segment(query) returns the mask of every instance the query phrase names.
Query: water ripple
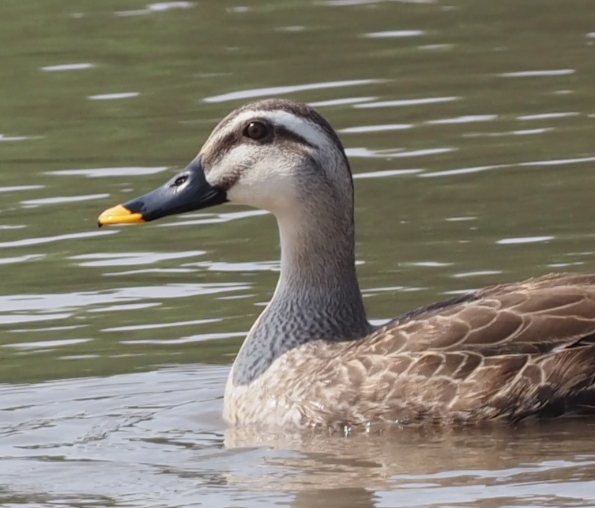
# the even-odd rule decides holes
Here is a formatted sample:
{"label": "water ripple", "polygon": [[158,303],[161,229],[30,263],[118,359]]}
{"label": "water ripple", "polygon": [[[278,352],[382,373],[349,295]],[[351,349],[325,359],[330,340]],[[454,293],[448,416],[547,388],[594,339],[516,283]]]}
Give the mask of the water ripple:
{"label": "water ripple", "polygon": [[0,193],[9,192],[21,191],[32,190],[41,189],[45,187],[44,185],[25,185],[21,186],[14,186],[0,187]]}
{"label": "water ripple", "polygon": [[439,171],[428,173],[419,174],[418,176],[422,178],[428,178],[449,176],[476,173],[495,169],[510,168],[515,166],[526,167],[551,166],[574,164],[578,164],[588,162],[595,162],[595,156],[588,157],[584,157],[571,159],[532,161],[513,164],[504,164],[485,166],[481,166]]}
{"label": "water ripple", "polygon": [[452,263],[447,262],[431,261],[418,261],[420,262],[400,263],[404,266],[428,267],[444,267],[451,266],[454,264]]}
{"label": "water ripple", "polygon": [[551,119],[571,117],[575,116],[579,116],[581,114],[578,112],[556,112],[554,113],[546,113],[526,115],[518,116],[517,119],[522,121],[531,120]]}
{"label": "water ripple", "polygon": [[81,175],[90,178],[117,177],[122,176],[139,176],[156,174],[164,171],[168,169],[168,167],[115,167],[111,168],[96,168],[84,169],[62,170],[45,172],[50,175],[73,176]]}
{"label": "water ripple", "polygon": [[194,2],[182,1],[171,1],[169,2],[163,2],[148,4],[145,9],[132,10],[124,11],[116,11],[115,15],[124,17],[127,16],[131,16],[142,15],[165,11],[173,9],[186,9],[190,8],[194,6]]}
{"label": "water ripple", "polygon": [[504,77],[539,77],[560,76],[564,76],[573,74],[577,71],[574,69],[555,69],[551,70],[539,70],[523,71],[504,73],[498,75]]}
{"label": "water ripple", "polygon": [[395,30],[393,31],[387,31],[367,33],[363,35],[363,37],[372,38],[396,38],[422,36],[425,32],[421,30]]}
{"label": "water ripple", "polygon": [[463,134],[463,137],[469,137],[467,138],[478,137],[494,137],[513,136],[517,136],[534,135],[541,134],[555,130],[551,127],[542,128],[528,129],[518,130],[503,132],[479,133],[467,133]]}
{"label": "water ripple", "polygon": [[152,274],[160,274],[169,273],[173,274],[186,273],[190,273],[194,272],[194,270],[182,268],[153,268],[149,269],[142,269],[125,271],[113,272],[106,272],[102,274],[105,276],[125,276],[129,275]]}
{"label": "water ripple", "polygon": [[339,81],[316,83],[297,85],[272,87],[243,90],[204,98],[203,101],[209,103],[216,103],[237,100],[245,100],[245,99],[287,94],[305,91],[324,89],[339,88],[351,86],[357,86],[373,84],[384,82],[384,80],[376,79],[363,79],[359,80],[355,80]]}
{"label": "water ripple", "polygon": [[504,273],[500,270],[479,270],[477,271],[457,273],[452,275],[453,278],[462,278],[482,276],[491,275],[496,275]]}
{"label": "water ripple", "polygon": [[[362,5],[370,5],[382,3],[386,2],[386,0],[322,0],[315,2],[316,4],[335,7],[347,6]],[[422,4],[432,4],[436,3],[436,0],[392,0],[394,1],[403,3]]]}
{"label": "water ripple", "polygon": [[359,126],[340,129],[338,132],[343,133],[361,133],[380,132],[398,130],[404,130],[412,128],[414,126],[411,124],[385,124],[383,125],[379,125]]}
{"label": "water ripple", "polygon": [[363,104],[357,104],[353,107],[362,109],[367,108],[401,107],[405,107],[412,106],[432,104],[450,102],[460,100],[460,97],[454,96],[450,96],[446,97],[429,97],[413,99],[407,99],[384,101],[374,102]]}
{"label": "water ripple", "polygon": [[35,139],[41,139],[44,137],[42,136],[7,136],[3,134],[0,134],[0,142],[8,142],[21,141]]}
{"label": "water ripple", "polygon": [[280,263],[279,259],[274,261],[235,262],[237,263],[223,262],[214,262],[212,261],[206,262],[187,263],[182,266],[194,266],[204,268],[210,271],[225,272],[256,272],[269,271],[276,272],[280,271]]}
{"label": "water ripple", "polygon": [[[33,294],[0,296],[0,309],[4,312],[19,312],[30,311],[45,312],[68,311],[75,309],[122,302],[127,303],[149,300],[163,300],[196,296],[213,295],[248,290],[251,286],[245,283],[187,283],[185,284],[167,284],[151,286],[133,286],[100,291],[60,293],[48,294]],[[49,313],[42,316],[50,316]]]}
{"label": "water ripple", "polygon": [[550,160],[535,161],[529,162],[520,163],[519,166],[550,166],[571,164],[575,164],[587,162],[595,162],[595,156],[591,156],[589,157],[585,157],[568,159]]}
{"label": "water ripple", "polygon": [[67,346],[75,344],[79,344],[87,342],[94,340],[90,338],[79,338],[77,339],[71,339],[51,340],[31,342],[24,342],[4,344],[0,347],[17,349],[23,350],[38,349],[43,349]]}
{"label": "water ripple", "polygon": [[462,216],[460,217],[452,217],[446,218],[443,220],[450,222],[461,222],[477,220],[477,217],[473,216]]}
{"label": "water ripple", "polygon": [[172,339],[149,339],[127,340],[118,341],[122,344],[127,344],[131,345],[140,344],[169,345],[175,345],[192,343],[218,339],[227,339],[246,336],[248,332],[224,332],[220,333],[206,333]]}
{"label": "water ripple", "polygon": [[276,26],[275,31],[286,32],[300,32],[304,31],[306,27],[302,25],[293,25],[291,26],[285,26],[277,27]]}
{"label": "water ripple", "polygon": [[0,242],[0,248],[11,248],[45,244],[67,240],[79,239],[109,235],[117,233],[117,230],[113,230],[109,231],[105,231],[87,232],[59,235],[48,237],[31,238],[6,242]]}
{"label": "water ripple", "polygon": [[418,174],[424,171],[421,169],[403,169],[401,170],[395,170],[373,171],[367,172],[354,174],[352,178],[356,179],[377,178],[381,178],[393,176],[400,176],[414,174]]}
{"label": "water ripple", "polygon": [[[372,101],[377,99],[377,97],[354,97],[350,98],[335,99],[315,102],[310,102],[309,105],[316,108],[324,107],[345,105],[354,104],[359,104],[365,102]],[[359,106],[353,106],[356,107],[361,107]]]}
{"label": "water ripple", "polygon": [[0,258],[0,265],[5,264],[22,263],[20,262],[35,261],[40,260],[45,258],[47,254],[29,254],[31,255],[15,256],[17,257]]}
{"label": "water ripple", "polygon": [[424,291],[428,289],[427,287],[398,286],[387,286],[385,287],[379,287],[363,289],[361,292],[365,295],[375,295],[380,293],[393,292],[413,292]]}
{"label": "water ripple", "polygon": [[75,202],[87,201],[91,200],[108,198],[110,194],[105,193],[101,194],[84,195],[74,196],[64,196],[45,198],[30,200],[21,201],[21,205],[29,207],[36,207],[41,205],[54,204],[61,204]]}
{"label": "water ripple", "polygon": [[0,324],[8,324],[27,323],[41,321],[48,321],[46,320],[55,321],[69,318],[73,315],[70,313],[55,313],[53,314],[29,315],[30,314],[7,315],[0,315]]}
{"label": "water ripple", "polygon": [[122,92],[118,93],[110,93],[94,95],[89,96],[88,99],[93,100],[116,100],[136,97],[140,95],[140,92]]}
{"label": "water ripple", "polygon": [[[271,212],[264,210],[246,210],[246,211],[216,214],[212,213],[187,214],[181,217],[179,222],[161,224],[156,227],[172,227],[192,225],[221,223],[228,222],[233,220],[249,218],[262,215],[267,215]],[[198,217],[198,219],[193,220],[194,217]]]}
{"label": "water ripple", "polygon": [[556,237],[552,236],[536,236],[532,237],[526,237],[506,238],[496,241],[497,244],[504,245],[522,244],[535,243],[545,242],[553,240]]}
{"label": "water ripple", "polygon": [[426,123],[431,125],[454,124],[459,124],[479,122],[486,122],[496,120],[499,116],[495,114],[488,114],[486,115],[467,115],[451,118],[440,119],[427,121]]}
{"label": "water ripple", "polygon": [[162,305],[158,301],[153,303],[147,303],[127,304],[111,305],[90,309],[88,309],[88,312],[95,313],[109,312],[120,311],[139,310],[147,308],[156,307]]}
{"label": "water ripple", "polygon": [[72,64],[64,64],[41,67],[41,70],[49,72],[60,71],[79,70],[88,69],[94,67],[94,64],[90,63],[74,63]]}
{"label": "water ripple", "polygon": [[194,325],[203,324],[208,324],[222,321],[222,319],[214,319],[203,319],[197,320],[183,321],[168,323],[137,325],[123,326],[110,328],[106,328],[101,330],[103,332],[115,332],[139,330],[157,329],[177,327]]}
{"label": "water ripple", "polygon": [[97,267],[98,266],[132,266],[152,264],[167,260],[179,259],[204,255],[206,251],[198,250],[194,251],[185,251],[170,253],[144,252],[108,253],[97,253],[73,256],[68,259],[84,261],[77,266]]}
{"label": "water ripple", "polygon": [[424,178],[439,177],[456,175],[476,173],[491,170],[505,167],[509,167],[511,165],[492,165],[488,166],[481,166],[440,171],[436,171],[431,173],[425,173],[417,176]]}
{"label": "water ripple", "polygon": [[447,147],[412,150],[406,150],[402,148],[375,150],[373,150],[363,147],[345,148],[346,155],[351,158],[355,157],[376,158],[390,158],[413,157],[427,156],[448,153],[459,149]]}

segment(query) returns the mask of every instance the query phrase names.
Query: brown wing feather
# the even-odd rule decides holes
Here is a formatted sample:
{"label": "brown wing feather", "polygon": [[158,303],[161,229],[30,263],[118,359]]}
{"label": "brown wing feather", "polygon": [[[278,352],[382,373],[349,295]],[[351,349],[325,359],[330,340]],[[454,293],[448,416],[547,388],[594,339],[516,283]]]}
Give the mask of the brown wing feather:
{"label": "brown wing feather", "polygon": [[[595,276],[551,275],[523,282],[487,288],[472,294],[411,312],[378,329],[367,338],[347,345],[335,361],[329,361],[320,376],[327,380],[319,396],[316,409],[321,417],[320,407],[342,408],[340,419],[349,424],[378,421],[461,423],[500,419],[515,421],[528,417],[558,416],[572,414],[595,414]],[[329,380],[337,384],[338,390],[329,389]],[[325,400],[325,394],[334,393],[334,400]]]}
{"label": "brown wing feather", "polygon": [[465,300],[419,310],[388,323],[365,340],[386,354],[398,351],[476,351],[486,356],[517,354],[547,353],[556,349],[585,344],[595,344],[595,276],[558,275],[542,277],[519,283],[490,287],[468,295]]}

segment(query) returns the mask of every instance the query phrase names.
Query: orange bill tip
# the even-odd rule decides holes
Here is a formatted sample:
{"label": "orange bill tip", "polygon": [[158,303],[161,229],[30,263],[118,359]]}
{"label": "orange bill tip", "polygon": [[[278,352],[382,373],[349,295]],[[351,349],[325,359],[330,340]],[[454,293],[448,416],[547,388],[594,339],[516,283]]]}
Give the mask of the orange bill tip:
{"label": "orange bill tip", "polygon": [[98,226],[100,227],[106,225],[140,223],[145,222],[141,213],[133,213],[122,205],[118,205],[104,211],[98,218]]}

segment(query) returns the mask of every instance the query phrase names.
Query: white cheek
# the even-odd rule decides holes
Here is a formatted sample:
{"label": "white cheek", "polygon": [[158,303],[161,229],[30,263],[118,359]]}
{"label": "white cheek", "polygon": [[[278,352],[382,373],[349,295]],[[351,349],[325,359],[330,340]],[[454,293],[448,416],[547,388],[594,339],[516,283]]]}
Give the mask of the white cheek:
{"label": "white cheek", "polygon": [[297,201],[291,168],[289,165],[281,164],[274,168],[262,163],[257,162],[241,175],[237,182],[227,191],[228,200],[233,203],[242,204],[264,209],[276,214],[281,213],[285,210],[295,208]]}

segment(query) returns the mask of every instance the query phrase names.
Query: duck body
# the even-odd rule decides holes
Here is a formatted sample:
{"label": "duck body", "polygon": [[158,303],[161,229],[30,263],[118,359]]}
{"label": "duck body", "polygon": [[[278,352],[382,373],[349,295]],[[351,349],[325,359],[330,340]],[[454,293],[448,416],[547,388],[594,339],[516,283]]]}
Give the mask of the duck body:
{"label": "duck body", "polygon": [[308,105],[290,100],[270,99],[250,104],[231,113],[217,126],[193,162],[156,191],[105,211],[99,218],[100,225],[146,221],[230,202],[268,209],[277,217],[281,241],[281,271],[274,297],[252,327],[234,363],[225,389],[224,417],[231,425],[261,425],[277,427],[358,427],[373,424],[429,424],[452,425],[595,414],[595,275],[554,274],[517,283],[494,286],[406,313],[380,327],[373,327],[367,320],[355,269],[353,205],[353,180],[341,141],[327,121]]}
{"label": "duck body", "polygon": [[595,275],[555,274],[518,283],[496,286],[414,311],[373,330],[369,335],[353,341],[315,341],[291,350],[276,360],[264,374],[249,384],[236,386],[231,375],[226,388],[224,416],[232,424],[263,423],[274,426],[329,427],[356,427],[373,423],[465,425],[491,421],[515,422],[528,418],[538,419],[566,416],[595,415]]}

